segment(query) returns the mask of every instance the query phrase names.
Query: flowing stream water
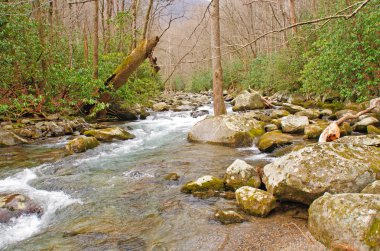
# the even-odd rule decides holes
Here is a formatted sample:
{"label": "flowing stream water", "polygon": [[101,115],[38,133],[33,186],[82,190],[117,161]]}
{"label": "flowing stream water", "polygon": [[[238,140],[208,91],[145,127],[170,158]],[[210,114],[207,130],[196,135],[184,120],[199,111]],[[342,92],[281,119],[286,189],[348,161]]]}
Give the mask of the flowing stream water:
{"label": "flowing stream water", "polygon": [[[6,224],[0,224],[0,249],[5,250],[320,250],[321,246],[311,238],[306,227],[307,209],[299,205],[286,204],[281,206],[267,219],[247,216],[247,222],[231,225],[221,225],[212,218],[216,209],[237,209],[234,201],[219,198],[201,199],[179,192],[182,185],[203,175],[212,175],[222,178],[227,167],[237,158],[243,159],[252,164],[262,166],[271,161],[273,157],[259,152],[255,147],[240,149],[204,144],[195,144],[187,142],[187,133],[196,122],[204,118],[192,118],[189,112],[164,112],[152,114],[147,120],[117,125],[127,129],[136,135],[136,139],[102,144],[98,147],[85,153],[64,157],[63,147],[69,138],[50,140],[42,144],[0,149],[0,193],[23,193],[39,203],[45,209],[42,216],[23,216]],[[170,173],[177,173],[180,177],[179,181],[169,181],[164,178]]]}

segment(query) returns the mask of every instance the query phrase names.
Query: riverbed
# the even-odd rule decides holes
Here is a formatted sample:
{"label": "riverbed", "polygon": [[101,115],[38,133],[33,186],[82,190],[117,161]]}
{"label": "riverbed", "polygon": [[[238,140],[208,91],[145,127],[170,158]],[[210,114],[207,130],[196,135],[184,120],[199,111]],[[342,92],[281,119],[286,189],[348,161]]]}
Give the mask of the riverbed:
{"label": "riverbed", "polygon": [[[297,204],[282,204],[267,218],[259,218],[246,215],[247,221],[241,224],[223,225],[214,220],[213,215],[217,209],[237,209],[235,201],[218,198],[201,199],[179,192],[182,185],[203,175],[212,175],[222,178],[227,167],[237,158],[245,160],[250,164],[262,166],[274,160],[274,156],[260,153],[256,147],[237,149],[213,145],[188,143],[187,133],[193,125],[204,117],[192,118],[189,112],[168,112],[154,113],[146,120],[129,123],[117,124],[136,135],[136,139],[102,144],[97,148],[82,154],[67,156],[64,150],[64,146],[70,138],[66,137],[52,139],[33,145],[0,149],[0,193],[23,193],[42,205],[44,213],[40,218],[34,215],[21,217],[8,224],[0,224],[0,249],[5,250],[255,250],[323,250],[322,246],[313,239],[307,229],[307,208]],[[164,178],[171,173],[177,173],[181,178],[177,181],[169,181]],[[211,110],[210,106],[200,108]]]}

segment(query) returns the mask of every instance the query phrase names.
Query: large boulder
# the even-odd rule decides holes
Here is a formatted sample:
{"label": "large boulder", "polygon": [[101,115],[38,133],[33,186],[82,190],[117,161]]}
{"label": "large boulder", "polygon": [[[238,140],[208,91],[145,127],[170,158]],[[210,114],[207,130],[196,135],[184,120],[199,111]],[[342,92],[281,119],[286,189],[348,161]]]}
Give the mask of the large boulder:
{"label": "large boulder", "polygon": [[170,106],[169,108],[169,105],[164,102],[160,102],[155,104],[154,104],[152,108],[154,112],[155,111],[158,112],[162,111],[166,111],[169,110]]}
{"label": "large boulder", "polygon": [[187,183],[181,188],[181,192],[190,194],[193,193],[199,192],[216,191],[220,191],[224,189],[224,183],[222,180],[212,176],[208,175],[207,175],[200,178],[195,181],[191,181]]}
{"label": "large boulder", "polygon": [[233,112],[234,111],[243,111],[248,110],[261,109],[265,108],[265,104],[262,100],[261,95],[257,92],[249,93],[248,91],[244,91],[244,92],[237,96],[234,100]]}
{"label": "large boulder", "polygon": [[372,194],[379,194],[380,196],[380,180],[377,180],[372,183],[366,186],[361,192],[361,193]]}
{"label": "large boulder", "polygon": [[3,146],[12,146],[24,143],[28,143],[28,141],[18,136],[14,133],[9,131],[5,131],[0,129],[0,147]]}
{"label": "large boulder", "polygon": [[6,223],[12,218],[16,218],[22,215],[26,215],[35,214],[40,215],[43,213],[43,209],[36,203],[28,197],[21,194],[0,194],[0,223]]}
{"label": "large boulder", "polygon": [[293,94],[291,94],[288,99],[288,103],[294,104],[297,105],[303,104],[306,100],[306,97],[301,94],[295,93]]}
{"label": "large boulder", "polygon": [[271,118],[274,119],[280,118],[283,117],[290,115],[290,113],[286,110],[273,110],[270,115]]}
{"label": "large boulder", "polygon": [[332,195],[327,193],[312,203],[309,209],[308,227],[310,232],[314,238],[326,246],[330,250],[358,250],[363,251],[380,250],[380,195],[349,193]]}
{"label": "large boulder", "polygon": [[224,179],[226,186],[227,187],[231,189],[235,190],[243,186],[249,186],[257,188],[260,187],[261,183],[261,179],[258,173],[254,167],[248,164],[244,161],[239,159],[237,159],[227,168],[226,173]]}
{"label": "large boulder", "polygon": [[320,117],[320,113],[319,110],[315,109],[308,109],[295,113],[296,116],[305,116],[309,118],[311,120],[316,119]]}
{"label": "large boulder", "polygon": [[274,131],[263,134],[260,138],[257,145],[260,150],[264,152],[272,152],[276,148],[281,146],[290,145],[294,139],[294,137],[290,135],[281,133],[280,131]]}
{"label": "large boulder", "polygon": [[238,189],[235,193],[237,202],[240,208],[247,213],[255,216],[259,216],[263,217],[268,215],[276,206],[276,198],[271,194],[265,191],[247,186],[245,186]]}
{"label": "large boulder", "polygon": [[67,151],[71,154],[77,153],[81,153],[94,148],[98,146],[99,144],[98,140],[94,137],[89,137],[82,136],[70,141],[69,142],[65,147]]}
{"label": "large boulder", "polygon": [[351,144],[359,146],[371,146],[380,147],[380,135],[362,135],[358,136],[347,136],[340,138],[335,141],[337,143]]}
{"label": "large boulder", "polygon": [[84,132],[84,135],[90,137],[95,137],[97,140],[102,141],[107,141],[107,142],[115,140],[127,140],[135,138],[135,136],[134,135],[119,127],[115,127],[113,128],[99,129],[95,130],[91,130]]}
{"label": "large boulder", "polygon": [[289,116],[283,117],[281,120],[281,127],[283,132],[292,133],[303,133],[306,126],[309,125],[309,121],[308,117],[304,116],[299,116],[291,115]]}
{"label": "large boulder", "polygon": [[243,115],[231,114],[233,115],[223,115],[215,117],[209,117],[197,123],[190,131],[188,135],[188,140],[194,142],[204,142],[208,143],[225,145],[235,147],[251,146],[255,137],[264,134],[264,123],[247,117]]}
{"label": "large boulder", "polygon": [[314,144],[284,156],[264,167],[264,173],[263,182],[265,183],[267,190],[280,200],[286,200],[309,204],[314,200],[327,192],[335,194],[336,193],[359,192],[366,186],[375,180],[376,173],[380,172],[380,149],[375,147],[361,146],[356,146],[348,144],[332,143],[327,143],[323,144]]}

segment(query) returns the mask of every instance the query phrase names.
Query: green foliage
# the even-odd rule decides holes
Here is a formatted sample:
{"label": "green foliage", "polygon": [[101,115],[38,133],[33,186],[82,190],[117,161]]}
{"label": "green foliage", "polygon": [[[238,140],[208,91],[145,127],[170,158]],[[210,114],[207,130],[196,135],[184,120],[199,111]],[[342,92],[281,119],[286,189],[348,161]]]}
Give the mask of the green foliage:
{"label": "green foliage", "polygon": [[302,75],[303,87],[305,91],[322,94],[329,90],[340,92],[342,97],[349,98],[354,100],[361,101],[368,99],[372,95],[378,95],[380,90],[379,73],[380,52],[379,47],[380,44],[379,29],[380,12],[375,1],[357,14],[355,18],[348,20],[340,20],[328,27],[326,27],[319,32],[319,38],[313,45],[310,51],[305,53],[305,57],[308,62],[303,70]]}
{"label": "green foliage", "polygon": [[191,79],[190,84],[187,88],[187,91],[196,92],[207,91],[212,88],[212,74],[210,70],[208,69],[209,70],[204,70],[200,71],[193,75]]}

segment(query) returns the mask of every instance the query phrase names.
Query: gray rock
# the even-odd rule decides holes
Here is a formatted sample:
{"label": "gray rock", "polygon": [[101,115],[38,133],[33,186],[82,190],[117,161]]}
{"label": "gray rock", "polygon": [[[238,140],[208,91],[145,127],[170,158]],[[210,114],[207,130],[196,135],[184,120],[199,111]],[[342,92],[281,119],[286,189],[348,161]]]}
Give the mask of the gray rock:
{"label": "gray rock", "polygon": [[274,124],[266,124],[264,128],[265,132],[270,132],[278,130],[278,126]]}
{"label": "gray rock", "polygon": [[240,223],[244,222],[244,217],[240,214],[234,211],[228,210],[218,210],[215,214],[215,216],[216,220],[217,220],[223,224],[228,225],[226,224],[231,224]]}
{"label": "gray rock", "polygon": [[197,118],[202,116],[210,114],[209,113],[209,111],[207,110],[199,110],[191,112],[191,116],[194,118]]}
{"label": "gray rock", "polygon": [[305,116],[299,116],[292,115],[284,117],[281,120],[281,127],[283,132],[292,133],[303,133],[306,126],[309,125],[309,119]]}
{"label": "gray rock", "polygon": [[27,215],[34,214],[40,215],[43,213],[43,209],[36,203],[28,197],[21,194],[0,194],[0,223],[5,223],[9,222],[9,220],[13,218],[17,218],[23,215]]}
{"label": "gray rock", "polygon": [[115,128],[110,128],[94,130],[90,130],[85,132],[84,133],[85,136],[94,137],[98,140],[100,141],[104,141],[123,140],[127,140],[135,138],[135,136],[134,135],[119,127],[113,127]]}
{"label": "gray rock", "polygon": [[334,142],[338,143],[351,144],[358,146],[371,146],[380,147],[380,135],[362,135],[360,136],[347,136],[340,138]]}
{"label": "gray rock", "polygon": [[273,110],[270,115],[271,118],[274,119],[280,118],[283,117],[290,115],[290,113],[286,110]]}
{"label": "gray rock", "polygon": [[0,146],[12,146],[24,143],[28,143],[28,141],[18,136],[14,133],[9,131],[5,131],[0,129]]}
{"label": "gray rock", "polygon": [[227,168],[226,173],[224,177],[224,181],[227,187],[232,189],[235,190],[243,186],[249,186],[257,188],[261,186],[261,180],[259,175],[255,168],[244,161],[239,159],[237,159]]}
{"label": "gray rock", "polygon": [[293,139],[294,140],[293,136],[286,134],[284,134],[279,131],[274,131],[266,133],[260,137],[258,142],[257,145],[260,150],[260,151],[267,152],[271,152],[276,149],[275,148],[283,146],[292,144]]}
{"label": "gray rock", "polygon": [[67,151],[71,154],[78,153],[86,152],[87,150],[92,149],[98,146],[99,144],[98,140],[94,137],[89,137],[81,136],[77,138],[74,138],[76,139],[70,141],[65,147]]}
{"label": "gray rock", "polygon": [[310,120],[319,118],[320,117],[320,113],[319,110],[315,109],[308,109],[295,113],[296,116],[305,116],[309,118]]}
{"label": "gray rock", "polygon": [[256,120],[247,118],[243,115],[232,114],[230,115],[225,115],[214,117],[209,117],[197,123],[190,131],[188,135],[188,140],[194,142],[202,142],[225,145],[234,147],[251,146],[255,137],[264,134],[264,123]]}
{"label": "gray rock", "polygon": [[164,111],[170,110],[168,109],[170,108],[169,105],[164,102],[159,102],[161,103],[157,103],[153,105],[153,110],[157,112]]}
{"label": "gray rock", "polygon": [[248,91],[244,91],[244,92],[237,96],[234,100],[234,101],[233,111],[243,111],[248,110],[261,109],[265,108],[265,104],[263,102],[261,98],[261,95],[257,92],[249,93]]}
{"label": "gray rock", "polygon": [[358,193],[366,186],[374,181],[376,177],[376,173],[380,172],[380,149],[375,147],[361,146],[356,146],[347,144],[333,143],[326,143],[322,144],[314,144],[284,156],[265,166],[263,180],[268,191],[274,195],[278,199],[298,202],[308,204],[326,192],[333,193]]}
{"label": "gray rock", "polygon": [[349,193],[332,195],[327,193],[312,203],[309,209],[308,228],[313,237],[331,250],[356,250],[361,251],[380,250],[380,195],[368,194],[356,194]]}
{"label": "gray rock", "polygon": [[354,124],[353,129],[354,131],[361,132],[366,132],[367,130],[367,126],[374,125],[378,125],[379,123],[379,122],[376,118],[372,117],[367,117]]}
{"label": "gray rock", "polygon": [[295,94],[291,94],[288,99],[288,103],[298,105],[304,103],[306,100],[305,96],[302,95],[297,93],[293,93]]}

